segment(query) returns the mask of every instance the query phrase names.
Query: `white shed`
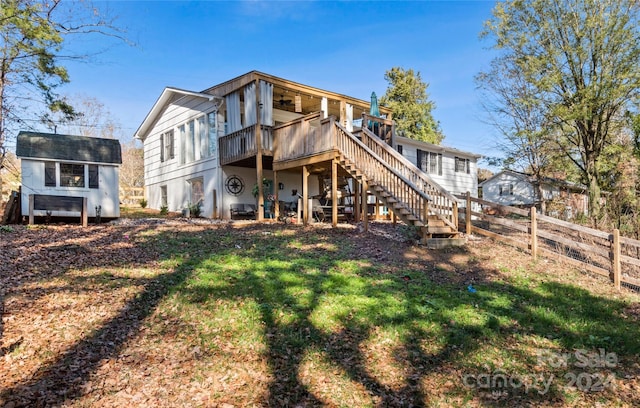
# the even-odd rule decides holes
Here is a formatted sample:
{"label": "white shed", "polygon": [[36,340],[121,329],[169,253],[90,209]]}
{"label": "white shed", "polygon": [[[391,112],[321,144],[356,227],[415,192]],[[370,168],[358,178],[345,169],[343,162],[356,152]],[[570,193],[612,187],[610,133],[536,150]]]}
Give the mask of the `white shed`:
{"label": "white shed", "polygon": [[[79,199],[86,198],[88,217],[96,217],[97,213],[103,218],[119,218],[119,166],[122,162],[121,149],[119,140],[68,135],[27,132],[18,133],[16,154],[21,160],[22,185],[21,194],[21,212],[23,216],[29,215],[29,195],[41,198],[40,203],[34,211],[34,216],[71,217],[78,216],[78,209],[74,203]],[[49,202],[53,211],[45,209]]]}

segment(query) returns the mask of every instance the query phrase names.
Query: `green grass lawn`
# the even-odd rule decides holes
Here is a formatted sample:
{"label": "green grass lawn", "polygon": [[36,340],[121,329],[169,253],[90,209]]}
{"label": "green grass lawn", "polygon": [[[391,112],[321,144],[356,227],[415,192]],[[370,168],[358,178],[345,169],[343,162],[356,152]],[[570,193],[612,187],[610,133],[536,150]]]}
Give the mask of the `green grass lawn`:
{"label": "green grass lawn", "polygon": [[[195,235],[166,236],[150,233],[145,236],[145,245],[161,246],[165,268],[174,267],[184,279],[172,289],[164,308],[199,342],[198,346],[215,356],[220,370],[237,365],[238,361],[259,357],[266,365],[270,379],[267,399],[272,405],[288,404],[352,406],[400,406],[489,402],[511,405],[515,402],[562,404],[619,401],[615,391],[631,373],[637,375],[640,332],[638,323],[622,316],[629,300],[594,295],[584,288],[537,275],[532,266],[509,269],[497,262],[475,266],[472,288],[465,279],[431,280],[428,261],[410,265],[400,259],[390,264],[370,258],[380,248],[355,246],[351,235],[328,230],[300,230],[265,227],[251,230],[204,231]],[[472,257],[465,249],[453,251],[452,256]],[[615,358],[615,364],[607,363],[602,355]],[[234,353],[224,351],[232,344]]]}
{"label": "green grass lawn", "polygon": [[[283,406],[388,407],[435,406],[634,406],[640,405],[640,336],[638,296],[630,292],[615,292],[606,281],[545,260],[532,262],[526,253],[488,240],[475,241],[463,248],[434,251],[349,228],[311,228],[278,224],[223,224],[185,227],[136,227],[108,238],[143,255],[133,264],[73,266],[84,278],[72,280],[67,273],[47,282],[52,285],[94,285],[105,290],[134,292],[111,304],[115,315],[82,332],[61,357],[44,356],[41,371],[53,373],[36,384],[47,384],[72,363],[74,356],[86,353],[83,343],[101,344],[100,359],[92,361],[80,382],[101,383],[86,392],[80,386],[67,396],[68,406],[99,406],[140,394],[142,406],[179,398],[184,406]],[[0,397],[20,391],[22,386],[10,385]],[[18,347],[12,358],[26,351]],[[33,381],[24,387],[35,389]]]}

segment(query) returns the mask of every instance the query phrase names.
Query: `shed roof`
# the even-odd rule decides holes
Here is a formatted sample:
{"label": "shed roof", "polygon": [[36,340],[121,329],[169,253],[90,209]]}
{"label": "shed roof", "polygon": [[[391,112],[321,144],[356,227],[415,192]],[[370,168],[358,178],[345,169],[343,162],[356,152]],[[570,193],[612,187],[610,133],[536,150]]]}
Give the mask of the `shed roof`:
{"label": "shed roof", "polygon": [[115,139],[98,138],[83,136],[43,133],[21,131],[18,135],[17,139],[16,156],[23,158],[33,158],[87,162],[121,164],[122,162],[121,149],[119,141]]}

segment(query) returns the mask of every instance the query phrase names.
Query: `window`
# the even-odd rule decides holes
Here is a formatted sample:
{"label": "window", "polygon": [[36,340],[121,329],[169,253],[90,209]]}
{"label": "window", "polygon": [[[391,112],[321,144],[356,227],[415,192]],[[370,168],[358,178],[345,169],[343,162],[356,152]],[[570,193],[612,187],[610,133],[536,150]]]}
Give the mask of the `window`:
{"label": "window", "polygon": [[401,145],[397,145],[397,149],[398,153],[403,154],[403,146]]}
{"label": "window", "polygon": [[194,161],[195,157],[195,121],[192,120],[188,122],[187,139],[187,161],[190,162]]}
{"label": "window", "polygon": [[427,171],[428,167],[428,156],[429,158],[428,152],[418,149],[417,150],[417,166],[420,170]]}
{"label": "window", "polygon": [[168,207],[168,202],[167,187],[166,185],[160,187],[161,194],[161,198],[160,203],[161,203],[161,207]]}
{"label": "window", "polygon": [[513,184],[509,183],[510,184],[503,184],[499,185],[499,194],[500,196],[513,195]]}
{"label": "window", "polygon": [[[178,127],[180,150],[180,164],[184,164],[210,157],[214,154],[216,147],[216,140],[217,136],[216,131],[216,112],[211,112],[208,116],[203,115]],[[174,143],[173,138],[173,131],[171,131],[171,147]],[[170,142],[165,140],[165,146]],[[173,158],[173,154],[169,157]]]}
{"label": "window", "polygon": [[213,156],[215,154],[217,145],[217,112],[214,111],[208,114],[208,135],[209,141],[208,139],[209,156]]}
{"label": "window", "polygon": [[190,198],[190,203],[195,204],[202,205],[204,200],[204,196],[203,179],[201,178],[196,178],[189,181],[191,187]]}
{"label": "window", "polygon": [[171,130],[161,135],[161,161],[163,162],[175,158],[175,154],[174,145],[175,143],[174,132],[175,131]]}
{"label": "window", "polygon": [[434,153],[429,153],[430,158],[429,161],[429,173],[432,174],[442,175],[442,154]]}
{"label": "window", "polygon": [[88,165],[88,172],[89,188],[95,188],[95,189],[99,188],[99,169],[98,165]]}
{"label": "window", "polygon": [[186,160],[186,146],[187,142],[186,137],[186,130],[185,125],[182,125],[178,127],[180,142],[180,164],[185,164]]}
{"label": "window", "polygon": [[54,162],[46,162],[44,163],[45,167],[45,186],[52,187],[56,187],[56,163]]}
{"label": "window", "polygon": [[209,152],[208,145],[208,140],[206,132],[207,131],[205,118],[206,117],[202,116],[197,119],[198,126],[197,127],[197,149],[196,160],[203,158],[209,157],[208,150]]}
{"label": "window", "polygon": [[60,186],[79,187],[85,187],[85,166],[83,165],[62,163],[60,165]]}
{"label": "window", "polygon": [[455,157],[455,172],[466,172],[468,175],[470,172],[470,164],[469,159],[459,158],[461,157]]}
{"label": "window", "polygon": [[418,168],[428,173],[433,174],[442,175],[442,154],[424,151],[419,149],[417,150],[418,158]]}
{"label": "window", "polygon": [[160,137],[160,162],[164,162],[166,160],[165,151],[165,147],[164,134],[161,134]]}

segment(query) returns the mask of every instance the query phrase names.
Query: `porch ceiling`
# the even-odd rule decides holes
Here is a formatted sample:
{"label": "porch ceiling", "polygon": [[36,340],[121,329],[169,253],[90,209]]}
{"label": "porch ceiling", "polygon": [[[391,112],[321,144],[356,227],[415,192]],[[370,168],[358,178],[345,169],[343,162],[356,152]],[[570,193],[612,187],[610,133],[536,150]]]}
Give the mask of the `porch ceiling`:
{"label": "porch ceiling", "polygon": [[[234,162],[229,163],[225,163],[224,166],[234,166],[238,167],[251,168],[255,169],[257,164],[256,163],[256,157],[255,155],[248,158]],[[263,169],[268,170],[273,170],[273,156],[263,156],[262,159],[263,165]]]}
{"label": "porch ceiling", "polygon": [[[322,96],[310,94],[299,90],[286,87],[287,86],[274,85],[273,94],[273,108],[297,113],[306,114],[321,111],[321,106]],[[328,116],[334,116],[340,119],[340,100],[328,97]],[[353,105],[353,119],[360,119],[363,113],[368,113],[368,107],[365,106]],[[296,96],[300,96],[300,104],[303,112],[296,112]]]}

